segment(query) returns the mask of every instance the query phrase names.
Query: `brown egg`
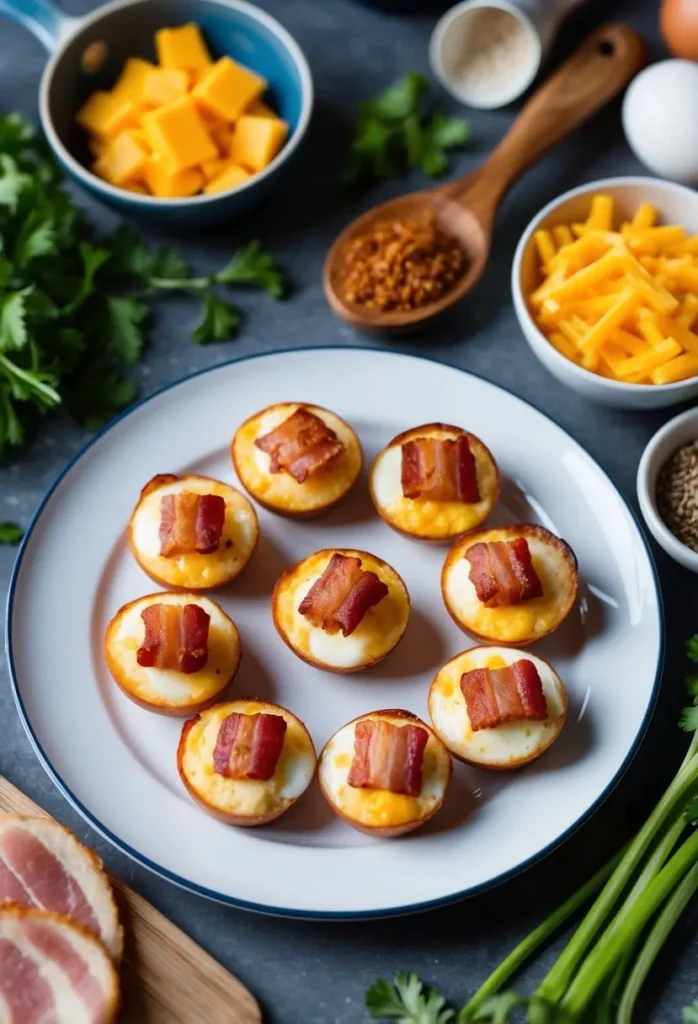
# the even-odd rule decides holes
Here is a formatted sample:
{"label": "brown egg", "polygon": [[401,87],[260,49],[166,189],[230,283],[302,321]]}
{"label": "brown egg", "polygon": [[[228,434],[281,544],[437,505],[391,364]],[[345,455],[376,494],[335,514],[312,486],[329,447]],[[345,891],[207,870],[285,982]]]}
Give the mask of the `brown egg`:
{"label": "brown egg", "polygon": [[668,48],[675,57],[694,61],[698,61],[698,3],[694,0],[663,0],[660,16],[661,31]]}

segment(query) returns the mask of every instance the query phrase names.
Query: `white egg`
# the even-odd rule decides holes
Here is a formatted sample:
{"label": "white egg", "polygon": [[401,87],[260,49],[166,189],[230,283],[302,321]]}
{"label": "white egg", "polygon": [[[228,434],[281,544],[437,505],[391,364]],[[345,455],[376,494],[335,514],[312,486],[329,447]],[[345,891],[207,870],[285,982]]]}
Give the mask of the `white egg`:
{"label": "white egg", "polygon": [[639,160],[658,175],[687,184],[698,184],[698,64],[689,61],[676,59],[659,62],[642,71],[632,82],[625,95],[623,106],[623,126],[628,143]]}

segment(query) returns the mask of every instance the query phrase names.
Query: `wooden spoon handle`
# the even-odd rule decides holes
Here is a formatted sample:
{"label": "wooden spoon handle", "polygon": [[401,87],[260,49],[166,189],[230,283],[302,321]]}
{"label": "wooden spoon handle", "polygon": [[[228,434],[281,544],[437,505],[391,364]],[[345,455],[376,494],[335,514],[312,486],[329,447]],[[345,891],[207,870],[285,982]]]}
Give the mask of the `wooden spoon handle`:
{"label": "wooden spoon handle", "polygon": [[475,173],[444,187],[441,191],[469,206],[481,219],[492,217],[501,198],[512,183],[532,164],[558,142],[573,132],[618,94],[645,63],[644,43],[632,28],[619,24],[611,24],[601,28],[591,35],[577,52],[552,75],[544,83],[526,105],[512,127],[487,160]]}

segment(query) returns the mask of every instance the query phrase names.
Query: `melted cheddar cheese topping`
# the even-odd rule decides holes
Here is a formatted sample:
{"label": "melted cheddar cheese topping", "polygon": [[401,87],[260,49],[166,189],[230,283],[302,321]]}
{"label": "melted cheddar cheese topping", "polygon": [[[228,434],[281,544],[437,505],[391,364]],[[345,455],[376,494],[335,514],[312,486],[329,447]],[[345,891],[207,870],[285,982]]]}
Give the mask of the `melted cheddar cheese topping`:
{"label": "melted cheddar cheese topping", "polygon": [[[251,557],[257,542],[259,531],[256,513],[248,498],[234,488],[211,478],[191,475],[159,486],[141,498],[133,514],[129,529],[129,539],[134,555],[146,572],[167,586],[200,589],[214,588],[230,581],[240,573]],[[172,557],[164,557],[160,554],[161,544],[159,533],[161,517],[160,506],[162,497],[180,493],[184,491],[199,494],[213,494],[224,498],[226,507],[223,530],[218,549],[210,554],[191,553]]]}
{"label": "melted cheddar cheese topping", "polygon": [[[434,731],[455,757],[486,767],[505,768],[528,762],[543,753],[557,737],[563,724],[567,708],[566,692],[560,679],[548,663],[530,654],[510,648],[480,647],[460,654],[449,661],[438,673],[431,686],[428,699],[429,713]],[[544,721],[530,721],[509,722],[495,728],[472,731],[461,683],[462,675],[477,668],[499,669],[522,659],[532,661],[539,672],[548,709],[548,718]]]}
{"label": "melted cheddar cheese topping", "polygon": [[392,525],[403,532],[435,540],[454,537],[481,524],[491,512],[499,496],[499,478],[496,465],[486,446],[473,435],[469,435],[469,445],[475,460],[480,502],[474,503],[455,501],[440,502],[421,498],[411,499],[404,497],[401,484],[402,444],[420,438],[432,438],[438,440],[457,439],[463,432],[454,428],[416,428],[402,435],[379,453],[371,467],[370,486],[373,500],[380,514]]}
{"label": "melted cheddar cheese topping", "polygon": [[[319,766],[319,777],[325,795],[340,813],[363,827],[387,828],[398,827],[430,816],[443,801],[451,776],[451,762],[447,751],[427,726],[423,726],[430,734],[424,750],[421,793],[416,797],[379,790],[349,786],[348,778],[354,754],[355,722],[351,722],[339,730],[328,742],[321,755]],[[374,720],[383,719],[397,725],[410,724],[408,719],[387,714],[367,714],[359,720]],[[413,719],[411,724],[419,725],[424,724]]]}
{"label": "melted cheddar cheese topping", "polygon": [[304,405],[305,409],[319,418],[336,434],[346,449],[300,483],[287,471],[270,473],[271,457],[255,445],[255,441],[277,428],[299,408],[301,403],[284,403],[270,407],[244,422],[235,435],[232,447],[233,462],[241,482],[251,495],[265,505],[290,514],[306,514],[320,511],[332,505],[347,493],[359,476],[363,462],[362,449],[357,436],[348,424],[332,412],[313,405]]}
{"label": "melted cheddar cheese topping", "polygon": [[345,638],[341,631],[332,635],[315,626],[297,610],[312,586],[324,572],[334,552],[322,551],[310,556],[288,571],[277,583],[272,600],[274,619],[280,633],[293,650],[301,656],[332,669],[353,670],[369,665],[384,657],[394,648],[405,632],[409,617],[409,598],[403,581],[391,567],[365,552],[341,549],[342,554],[361,558],[363,571],[373,571],[388,587],[388,594],[377,604],[370,608],[354,632]]}
{"label": "melted cheddar cheese topping", "polygon": [[[515,526],[484,531],[465,538],[452,549],[447,558],[442,575],[442,592],[447,607],[461,627],[482,637],[507,644],[528,643],[556,628],[569,612],[574,601],[577,587],[576,573],[564,551],[553,542],[558,540],[551,535],[552,543],[538,532],[531,533]],[[514,605],[490,609],[480,602],[470,578],[471,563],[464,556],[470,546],[482,542],[509,541],[524,535],[528,543],[533,566],[542,584],[543,596]]]}
{"label": "melted cheddar cheese topping", "polygon": [[[220,812],[245,817],[262,816],[288,808],[307,789],[315,773],[316,756],[312,741],[306,729],[297,717],[282,707],[262,701],[238,700],[215,706],[202,714],[188,733],[184,749],[181,753],[180,768],[192,790],[207,804]],[[282,751],[273,776],[270,780],[229,779],[214,772],[213,757],[219,730],[224,719],[234,712],[246,714],[264,713],[281,715],[287,724]]]}

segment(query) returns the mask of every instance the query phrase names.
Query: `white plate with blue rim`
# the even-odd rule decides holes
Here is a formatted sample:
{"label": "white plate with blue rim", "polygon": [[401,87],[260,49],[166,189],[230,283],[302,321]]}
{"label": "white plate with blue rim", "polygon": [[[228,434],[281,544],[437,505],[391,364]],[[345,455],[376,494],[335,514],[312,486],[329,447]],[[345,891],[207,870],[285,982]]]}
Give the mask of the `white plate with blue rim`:
{"label": "white plate with blue rim", "polygon": [[[237,907],[296,917],[357,918],[403,913],[441,905],[504,881],[552,850],[597,808],[624,773],[643,736],[658,692],[663,655],[662,607],[651,554],[630,509],[603,471],[571,437],[538,410],[489,382],[455,368],[403,354],[355,348],[327,348],[275,353],[236,361],[193,376],[150,397],[114,422],[75,459],[45,497],[20,551],[8,595],[7,656],[18,710],[40,760],[63,794],[96,830],[136,861],[191,891]],[[532,648],[556,667],[569,691],[570,709],[565,729],[551,751],[523,771],[490,773],[457,763],[445,807],[424,829],[394,841],[360,835],[332,814],[315,782],[290,813],[263,829],[240,829],[219,823],[192,803],[180,782],[174,757],[182,722],[154,715],[132,704],[112,682],[101,654],[106,623],[120,606],[154,589],[129,552],[124,529],[142,485],[158,472],[201,473],[235,483],[229,445],[237,425],[263,407],[290,399],[331,407],[356,428],[369,461],[388,440],[410,426],[436,421],[456,423],[479,435],[497,458],[505,483],[492,522],[538,521],[566,539],[577,553],[581,578],[578,605],[558,631]],[[445,660],[474,644],[451,620],[440,598],[439,577],[446,550],[392,532],[373,512],[364,477],[342,505],[318,520],[293,522],[259,509],[262,540],[245,574],[215,597],[239,626],[245,655],[232,693],[270,699],[288,707],[307,724],[318,751],[335,730],[362,712],[401,706],[425,718],[428,685]],[[327,546],[368,549],[391,563],[407,582],[413,615],[405,639],[385,662],[359,674],[339,677],[313,668],[296,658],[275,632],[270,615],[270,591],[281,572],[300,557]]]}

